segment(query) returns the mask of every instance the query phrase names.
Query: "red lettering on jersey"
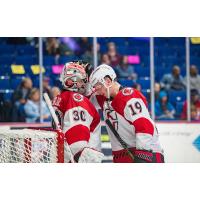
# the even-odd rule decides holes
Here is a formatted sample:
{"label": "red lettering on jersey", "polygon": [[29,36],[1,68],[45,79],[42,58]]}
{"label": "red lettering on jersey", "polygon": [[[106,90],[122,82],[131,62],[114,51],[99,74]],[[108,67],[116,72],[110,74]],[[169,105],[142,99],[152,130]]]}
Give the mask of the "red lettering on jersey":
{"label": "red lettering on jersey", "polygon": [[114,110],[112,111],[108,109],[105,110],[107,117],[107,119],[116,120],[117,120],[117,115],[115,111]]}
{"label": "red lettering on jersey", "polygon": [[112,124],[116,131],[117,129],[118,131],[118,121],[114,121],[113,123],[112,121]]}
{"label": "red lettering on jersey", "polygon": [[106,109],[105,111],[106,113],[106,118],[109,119],[115,129],[118,130],[118,120],[116,112],[113,110]]}

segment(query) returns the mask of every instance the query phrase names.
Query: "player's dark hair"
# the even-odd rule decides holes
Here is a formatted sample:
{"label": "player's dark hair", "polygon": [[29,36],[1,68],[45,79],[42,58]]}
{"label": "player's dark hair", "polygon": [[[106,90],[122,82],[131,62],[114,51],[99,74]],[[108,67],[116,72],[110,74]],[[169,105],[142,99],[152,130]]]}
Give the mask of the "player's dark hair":
{"label": "player's dark hair", "polygon": [[[112,81],[111,77],[108,75],[107,75],[103,78],[108,78]],[[118,80],[116,79],[115,77],[114,81]]]}

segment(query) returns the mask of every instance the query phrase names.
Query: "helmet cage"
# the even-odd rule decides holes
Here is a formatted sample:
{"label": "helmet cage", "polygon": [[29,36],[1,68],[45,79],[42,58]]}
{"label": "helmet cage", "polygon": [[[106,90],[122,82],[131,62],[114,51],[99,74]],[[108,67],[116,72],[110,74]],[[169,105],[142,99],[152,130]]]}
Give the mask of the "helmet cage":
{"label": "helmet cage", "polygon": [[64,67],[60,77],[60,81],[62,82],[63,88],[70,91],[74,91],[78,92],[80,88],[84,88],[86,83],[87,83],[87,76],[85,70],[82,66],[72,62],[68,63],[66,63]]}

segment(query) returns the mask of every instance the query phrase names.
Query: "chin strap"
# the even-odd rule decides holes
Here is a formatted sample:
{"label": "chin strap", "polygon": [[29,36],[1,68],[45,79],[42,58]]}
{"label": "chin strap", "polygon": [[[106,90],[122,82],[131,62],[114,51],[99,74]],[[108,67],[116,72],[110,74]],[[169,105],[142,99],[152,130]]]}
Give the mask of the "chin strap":
{"label": "chin strap", "polygon": [[[112,85],[108,86],[107,87],[105,83],[103,84],[106,89],[107,93],[107,98],[109,101],[111,97],[110,96],[110,89]],[[113,82],[112,81],[112,83],[113,83]]]}

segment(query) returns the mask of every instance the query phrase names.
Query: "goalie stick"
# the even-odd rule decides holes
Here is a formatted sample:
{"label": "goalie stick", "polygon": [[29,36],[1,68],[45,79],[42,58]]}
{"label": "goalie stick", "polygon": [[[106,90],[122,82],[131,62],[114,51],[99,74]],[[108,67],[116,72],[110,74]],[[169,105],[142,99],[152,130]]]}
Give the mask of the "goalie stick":
{"label": "goalie stick", "polygon": [[127,143],[124,141],[123,140],[120,136],[119,134],[115,129],[109,119],[106,119],[105,121],[108,126],[116,138],[124,149],[125,149],[132,160],[134,163],[134,157],[133,153],[129,150]]}
{"label": "goalie stick", "polygon": [[[61,132],[62,132],[61,128],[57,115],[56,116],[55,111],[53,107],[50,99],[47,93],[43,93],[45,94],[43,95],[46,103],[48,107],[53,119],[56,126],[56,129]],[[66,142],[66,146],[70,154],[70,158],[72,163],[75,163],[73,155],[71,150],[67,142],[68,141],[64,141]]]}

